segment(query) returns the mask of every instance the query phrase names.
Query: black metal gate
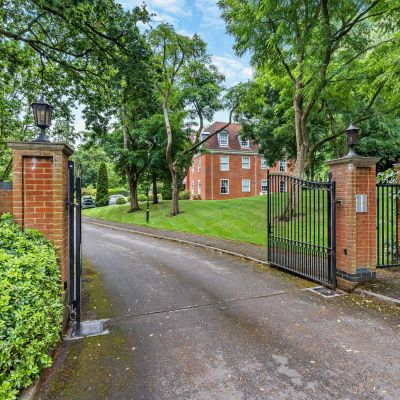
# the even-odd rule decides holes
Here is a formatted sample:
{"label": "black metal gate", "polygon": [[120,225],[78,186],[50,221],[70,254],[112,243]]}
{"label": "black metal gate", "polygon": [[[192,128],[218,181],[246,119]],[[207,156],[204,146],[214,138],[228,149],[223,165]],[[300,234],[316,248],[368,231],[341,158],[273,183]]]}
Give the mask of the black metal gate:
{"label": "black metal gate", "polygon": [[308,181],[284,174],[272,174],[268,172],[267,219],[267,235],[268,259],[271,264],[290,271],[320,283],[325,286],[334,289],[336,288],[335,223],[335,185],[330,174],[328,182],[316,182]]}
{"label": "black metal gate", "polygon": [[377,197],[377,213],[376,217],[377,223],[377,267],[380,268],[396,267],[400,266],[399,251],[399,223],[398,225],[399,211],[400,184],[392,183],[379,183],[376,185]]}
{"label": "black metal gate", "polygon": [[76,320],[76,327],[79,331],[80,326],[81,308],[81,283],[82,261],[82,254],[81,247],[82,243],[81,218],[81,175],[79,167],[75,177],[74,165],[74,161],[68,161],[68,200],[67,204],[68,208],[69,240],[69,275],[68,292],[69,304],[71,312],[71,318]]}

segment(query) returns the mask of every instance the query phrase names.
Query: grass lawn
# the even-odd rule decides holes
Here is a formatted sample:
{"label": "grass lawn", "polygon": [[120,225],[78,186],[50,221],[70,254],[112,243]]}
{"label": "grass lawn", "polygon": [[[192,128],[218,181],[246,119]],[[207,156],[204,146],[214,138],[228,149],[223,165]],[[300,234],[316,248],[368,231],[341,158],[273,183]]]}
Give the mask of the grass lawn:
{"label": "grass lawn", "polygon": [[[157,205],[151,204],[150,213],[150,227],[198,234],[217,237],[262,245],[266,245],[266,196],[261,196],[227,200],[204,200],[198,201],[180,200],[180,208],[182,213],[174,217],[169,217],[170,201],[162,201]],[[84,210],[82,215],[103,220],[139,225],[147,225],[145,219],[145,204],[141,203],[142,210],[134,213],[128,213],[129,205],[116,205]]]}

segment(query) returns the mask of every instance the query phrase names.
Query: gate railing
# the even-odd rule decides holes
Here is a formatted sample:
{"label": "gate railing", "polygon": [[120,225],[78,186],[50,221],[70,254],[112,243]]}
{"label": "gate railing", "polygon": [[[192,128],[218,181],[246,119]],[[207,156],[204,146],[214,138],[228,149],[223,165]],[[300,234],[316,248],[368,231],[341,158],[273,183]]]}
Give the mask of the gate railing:
{"label": "gate railing", "polygon": [[329,175],[329,182],[318,182],[308,181],[284,174],[272,174],[268,173],[267,218],[267,233],[268,259],[271,264],[295,273],[334,289],[336,285],[335,228],[335,184]]}
{"label": "gate railing", "polygon": [[400,266],[399,257],[399,225],[398,227],[399,211],[400,184],[392,183],[379,183],[376,185],[377,197],[377,208],[376,212],[377,228],[377,268],[395,267]]}
{"label": "gate railing", "polygon": [[82,255],[81,248],[82,242],[81,219],[81,179],[79,168],[75,177],[74,165],[74,161],[68,161],[68,200],[67,204],[68,210],[69,242],[69,304],[71,311],[71,316],[76,322],[76,328],[79,329],[81,317],[81,283],[82,261]]}

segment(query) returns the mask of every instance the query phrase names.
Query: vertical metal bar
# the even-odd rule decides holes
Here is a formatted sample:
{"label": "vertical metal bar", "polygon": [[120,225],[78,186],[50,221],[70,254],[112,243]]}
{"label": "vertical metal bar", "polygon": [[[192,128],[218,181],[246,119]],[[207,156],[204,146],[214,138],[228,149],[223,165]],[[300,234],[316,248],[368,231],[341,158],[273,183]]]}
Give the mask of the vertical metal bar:
{"label": "vertical metal bar", "polygon": [[82,235],[81,224],[81,177],[77,175],[76,180],[76,258],[76,319],[77,329],[80,330],[81,310],[81,256],[82,252],[81,239]]}
{"label": "vertical metal bar", "polygon": [[390,256],[391,254],[390,264],[394,264],[394,256],[393,252],[394,250],[394,239],[393,234],[394,236],[394,228],[393,224],[394,220],[394,207],[393,209],[394,204],[393,189],[393,185],[391,185],[390,188],[390,231],[391,229],[390,235],[391,239],[390,246]]}
{"label": "vertical metal bar", "polygon": [[68,215],[69,237],[69,241],[68,243],[69,249],[69,304],[74,308],[75,297],[74,288],[75,290],[74,257],[75,254],[74,249],[74,161],[68,161]]}
{"label": "vertical metal bar", "polygon": [[386,202],[386,264],[390,263],[389,262],[389,256],[390,252],[389,243],[389,205],[388,192],[389,194],[388,186],[386,186],[386,198],[385,196]]}

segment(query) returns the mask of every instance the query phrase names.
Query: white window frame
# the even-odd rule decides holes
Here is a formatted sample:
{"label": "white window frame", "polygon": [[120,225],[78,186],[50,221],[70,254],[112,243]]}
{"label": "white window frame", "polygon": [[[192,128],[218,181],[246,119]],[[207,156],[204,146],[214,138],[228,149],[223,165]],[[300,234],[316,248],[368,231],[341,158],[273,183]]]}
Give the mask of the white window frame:
{"label": "white window frame", "polygon": [[261,161],[261,169],[268,169],[269,166],[267,161],[264,156],[263,158],[262,156]]}
{"label": "white window frame", "polygon": [[198,195],[202,194],[201,193],[201,182],[202,181],[198,180]]}
{"label": "white window frame", "polygon": [[194,180],[192,180],[191,183],[191,192],[193,196],[194,194]]}
{"label": "white window frame", "polygon": [[194,167],[195,161],[193,160],[192,159],[191,172],[194,173],[195,165]]}
{"label": "white window frame", "polygon": [[[229,156],[223,155],[221,155],[220,158],[220,171],[229,171]],[[226,158],[227,162],[228,163],[224,164],[222,162],[222,158]],[[223,168],[223,165],[226,165],[226,169]]]}
{"label": "white window frame", "polygon": [[[222,132],[218,134],[218,137],[219,145],[223,147],[228,147],[229,145],[229,134],[225,132]],[[226,144],[224,141],[224,144],[221,140],[222,137],[226,137]]]}
{"label": "white window frame", "polygon": [[[261,180],[261,191],[262,193],[266,193],[268,190],[268,181],[266,180]],[[265,189],[262,188],[264,187]]]}
{"label": "white window frame", "polygon": [[201,172],[202,163],[201,162],[201,158],[198,158],[197,166],[198,165],[197,171],[200,172]]}
{"label": "white window frame", "polygon": [[287,191],[287,182],[285,181],[280,181],[279,184],[279,192],[282,193],[286,193]]}
{"label": "white window frame", "polygon": [[[248,137],[247,139],[242,139],[240,136],[239,139],[241,148],[249,148],[250,144]],[[245,144],[242,143],[245,142]]]}
{"label": "white window frame", "polygon": [[[220,194],[223,195],[229,194],[229,179],[220,179]],[[227,190],[224,194],[222,191],[222,181],[226,181],[227,183]]]}
{"label": "white window frame", "polygon": [[[251,191],[251,180],[249,179],[242,179],[242,192],[246,193],[250,193]],[[245,190],[245,185],[244,184],[245,182],[249,184],[248,185],[246,185],[246,189],[248,190]]]}
{"label": "white window frame", "polygon": [[286,172],[287,170],[287,164],[286,160],[280,160],[279,163],[279,172]]}
{"label": "white window frame", "polygon": [[[250,156],[242,156],[242,169],[250,169],[251,167],[251,165]],[[248,159],[248,166],[245,166],[244,161],[244,159]]]}

